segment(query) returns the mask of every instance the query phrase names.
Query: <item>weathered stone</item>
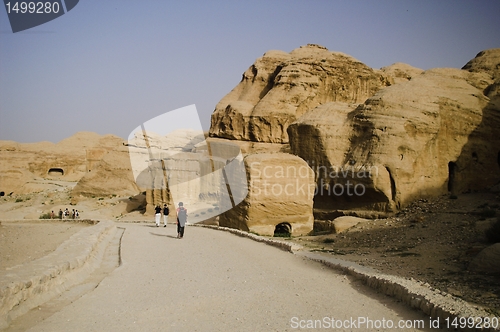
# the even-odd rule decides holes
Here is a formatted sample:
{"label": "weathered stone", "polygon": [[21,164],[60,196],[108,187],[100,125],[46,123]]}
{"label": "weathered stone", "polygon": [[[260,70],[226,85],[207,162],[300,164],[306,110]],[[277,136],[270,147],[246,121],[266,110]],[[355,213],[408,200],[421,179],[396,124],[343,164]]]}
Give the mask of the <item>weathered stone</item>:
{"label": "weathered stone", "polygon": [[122,144],[115,149],[105,154],[98,162],[94,161],[93,169],[89,170],[77,183],[72,192],[72,197],[83,196],[106,196],[110,195],[123,196],[127,196],[134,195],[140,192],[140,188],[137,186],[131,170],[130,161],[128,151]]}
{"label": "weathered stone", "polygon": [[340,233],[344,232],[353,227],[361,223],[363,223],[368,221],[367,219],[349,216],[342,216],[333,220],[334,230],[335,228],[335,233]]}
{"label": "weathered stone", "polygon": [[500,274],[500,243],[497,243],[484,249],[473,259],[469,265],[468,270],[476,272],[485,273]]}
{"label": "weathered stone", "polygon": [[364,208],[382,210],[392,210],[397,209],[420,197],[441,195],[450,191],[454,193],[485,188],[500,180],[499,161],[500,136],[495,133],[500,124],[500,112],[483,93],[492,82],[486,73],[473,73],[456,69],[433,69],[416,76],[410,81],[382,89],[360,106],[332,104],[325,104],[305,114],[289,127],[290,145],[292,152],[306,160],[313,168],[324,167],[316,175],[318,186],[325,189],[354,188],[358,185],[358,193],[365,189],[362,195],[332,194],[317,196],[314,201],[335,208]]}
{"label": "weathered stone", "polygon": [[494,80],[500,79],[500,48],[496,48],[494,49],[490,49],[479,52],[474,59],[470,60],[462,69],[467,70],[473,72],[485,72],[491,75]]}
{"label": "weathered stone", "polygon": [[316,45],[307,45],[288,53],[277,51],[267,52],[252,65],[243,75],[242,81],[218,103],[212,116],[210,132],[210,136],[246,141],[280,143],[288,143],[287,127],[307,111],[319,105],[332,101],[353,102],[362,102],[381,88],[391,84],[384,73],[375,71],[352,57],[342,53],[329,51],[324,47]]}
{"label": "weathered stone", "polygon": [[80,132],[55,144],[50,142],[32,143],[17,143],[10,141],[0,141],[0,192],[20,194],[42,191],[48,187],[47,183],[40,183],[39,179],[72,182],[77,182],[96,168],[102,158],[109,152],[122,146],[123,140],[118,137],[111,135],[102,136],[94,133]]}
{"label": "weathered stone", "polygon": [[246,198],[238,205],[220,216],[219,225],[253,232],[263,235],[273,235],[279,224],[286,223],[290,226],[292,235],[301,235],[309,233],[313,228],[313,216],[312,211],[314,184],[314,173],[302,159],[292,155],[280,153],[263,153],[249,155],[244,158],[249,192]]}
{"label": "weathered stone", "polygon": [[[237,167],[242,161],[239,146],[228,140],[218,139],[205,140],[203,133],[182,130],[169,133],[163,137],[151,132],[147,132],[147,139],[140,139],[141,133],[130,139],[128,144],[131,155],[132,164],[138,186],[146,191],[146,199],[147,203],[146,214],[152,214],[156,205],[168,204],[175,209],[174,204],[182,201],[190,212],[191,220],[197,216],[199,220],[214,217],[230,207],[231,202],[239,203],[247,193],[245,184],[244,189],[239,184],[246,181],[243,165]],[[225,193],[231,190],[231,197]],[[242,171],[236,174],[238,170]]]}
{"label": "weathered stone", "polygon": [[404,63],[396,63],[386,67],[380,68],[381,72],[382,72],[388,76],[388,80],[392,83],[401,83],[406,82],[419,75],[423,72],[423,70],[416,68]]}

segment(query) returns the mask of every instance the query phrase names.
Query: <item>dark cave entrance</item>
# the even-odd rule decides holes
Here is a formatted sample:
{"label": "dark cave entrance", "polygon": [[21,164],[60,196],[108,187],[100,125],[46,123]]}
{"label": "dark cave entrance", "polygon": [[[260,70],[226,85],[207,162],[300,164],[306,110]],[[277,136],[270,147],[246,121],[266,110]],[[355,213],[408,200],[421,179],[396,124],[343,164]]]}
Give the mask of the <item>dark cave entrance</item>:
{"label": "dark cave entrance", "polygon": [[61,168],[50,168],[48,172],[48,175],[51,176],[63,176],[64,174],[64,170]]}
{"label": "dark cave entrance", "polygon": [[292,228],[291,224],[287,222],[283,222],[276,225],[274,233],[274,237],[289,237],[291,236]]}

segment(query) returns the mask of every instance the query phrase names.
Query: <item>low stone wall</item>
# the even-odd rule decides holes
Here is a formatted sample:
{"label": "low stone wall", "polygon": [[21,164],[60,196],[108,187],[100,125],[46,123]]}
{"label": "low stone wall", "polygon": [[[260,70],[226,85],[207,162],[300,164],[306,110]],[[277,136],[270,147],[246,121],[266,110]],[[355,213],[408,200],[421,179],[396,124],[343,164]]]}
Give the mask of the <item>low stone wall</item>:
{"label": "low stone wall", "polygon": [[115,223],[111,221],[103,221],[96,225],[82,229],[64,242],[53,252],[39,259],[12,269],[0,276],[0,329],[6,328],[12,320],[24,314],[34,307],[46,302],[55,296],[84,280],[99,266],[105,249],[113,237],[116,231]]}
{"label": "low stone wall", "polygon": [[[469,303],[451,295],[430,286],[429,284],[421,282],[412,278],[404,278],[381,273],[371,268],[361,266],[355,263],[339,259],[332,256],[305,251],[301,245],[291,242],[285,242],[253,234],[240,230],[217,226],[196,224],[195,226],[210,228],[225,231],[260,242],[277,247],[281,249],[323,264],[328,267],[339,270],[360,280],[368,286],[382,293],[395,298],[415,309],[420,310],[433,319],[439,318],[439,323],[444,324],[447,317],[450,323],[456,318],[464,317],[481,318],[487,317],[491,318],[496,317],[479,306]],[[459,331],[500,331],[500,328],[466,328]]]}
{"label": "low stone wall", "polygon": [[302,247],[294,243],[277,240],[261,236],[251,233],[236,229],[232,228],[211,225],[195,224],[191,224],[190,226],[204,227],[213,229],[218,230],[226,231],[242,237],[246,237],[258,242],[261,242],[278,248],[292,253],[296,250],[300,250]]}

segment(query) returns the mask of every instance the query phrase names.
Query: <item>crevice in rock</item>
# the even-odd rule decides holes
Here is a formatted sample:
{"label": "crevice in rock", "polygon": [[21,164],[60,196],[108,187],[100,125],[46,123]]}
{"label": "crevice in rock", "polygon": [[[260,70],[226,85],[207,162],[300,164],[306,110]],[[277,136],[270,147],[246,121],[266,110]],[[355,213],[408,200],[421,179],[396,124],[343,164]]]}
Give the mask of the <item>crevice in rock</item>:
{"label": "crevice in rock", "polygon": [[391,188],[391,197],[392,201],[396,203],[396,186],[395,181],[389,168],[387,166],[386,169],[389,175]]}
{"label": "crevice in rock", "polygon": [[455,192],[456,184],[456,178],[457,166],[455,162],[449,162],[448,165],[448,191],[452,194],[456,193]]}

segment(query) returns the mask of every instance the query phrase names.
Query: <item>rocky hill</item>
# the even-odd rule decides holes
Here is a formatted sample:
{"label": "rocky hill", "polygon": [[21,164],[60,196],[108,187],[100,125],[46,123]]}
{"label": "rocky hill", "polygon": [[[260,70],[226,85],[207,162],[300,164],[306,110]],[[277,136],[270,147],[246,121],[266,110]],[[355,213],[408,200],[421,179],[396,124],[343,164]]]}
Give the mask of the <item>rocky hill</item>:
{"label": "rocky hill", "polygon": [[[352,213],[373,215],[372,211],[396,212],[416,199],[488,188],[500,181],[500,136],[497,131],[500,125],[499,88],[500,49],[483,51],[461,69],[438,68],[425,71],[400,63],[376,71],[347,55],[330,51],[318,45],[307,45],[289,53],[272,51],[259,58],[243,75],[241,82],[219,102],[212,116],[211,136],[239,141],[242,146],[248,146],[247,140],[259,144],[268,143],[268,150],[286,152],[296,155],[303,159],[315,173],[313,207],[316,218],[329,218]],[[272,208],[270,213],[285,216],[297,203],[290,200],[290,205],[282,204],[280,209]],[[261,158],[258,167],[272,169],[276,167],[275,158]],[[281,179],[277,176],[265,178],[269,186],[279,188]],[[267,197],[257,202],[249,196],[246,203],[265,207],[269,201]],[[247,218],[246,225],[252,231],[252,218]],[[250,154],[263,151],[252,150],[252,146],[246,151]]]}

